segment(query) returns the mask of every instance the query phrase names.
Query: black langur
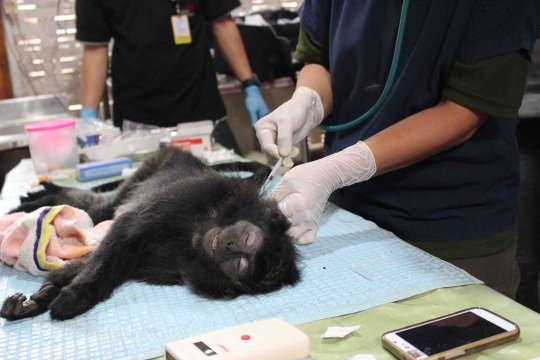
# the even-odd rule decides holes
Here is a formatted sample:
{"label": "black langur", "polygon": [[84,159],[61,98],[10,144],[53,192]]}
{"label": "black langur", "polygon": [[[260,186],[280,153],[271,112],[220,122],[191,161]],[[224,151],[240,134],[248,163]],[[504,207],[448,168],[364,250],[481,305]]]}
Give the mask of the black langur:
{"label": "black langur", "polygon": [[[286,234],[291,224],[279,210],[275,201],[259,194],[261,182],[269,172],[268,168],[255,170],[255,177],[249,180],[224,175],[205,165],[190,154],[173,148],[165,148],[144,162],[142,166],[114,192],[104,194],[46,184],[44,191],[29,194],[13,212],[23,211],[30,212],[42,207],[66,204],[86,211],[95,223],[114,218],[114,223],[96,250],[89,255],[72,261],[61,268],[50,272],[40,290],[27,299],[21,292],[6,298],[0,312],[1,317],[12,320],[35,316],[49,310],[52,319],[65,320],[87,312],[100,302],[108,299],[116,288],[130,280],[163,285],[186,285],[194,292],[206,297],[231,299],[243,294],[267,293],[298,282],[300,275],[297,265],[298,255],[291,237]],[[253,164],[245,163],[241,167],[257,167]]]}

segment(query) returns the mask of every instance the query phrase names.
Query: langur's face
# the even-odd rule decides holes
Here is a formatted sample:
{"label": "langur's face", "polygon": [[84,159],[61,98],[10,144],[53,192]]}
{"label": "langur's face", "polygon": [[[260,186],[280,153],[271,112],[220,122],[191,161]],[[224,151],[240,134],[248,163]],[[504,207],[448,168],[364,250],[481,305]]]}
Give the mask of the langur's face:
{"label": "langur's face", "polygon": [[207,255],[216,261],[226,276],[235,279],[240,279],[248,277],[254,272],[255,262],[255,257],[261,248],[264,241],[264,235],[262,230],[257,226],[245,220],[241,220],[229,226],[216,226],[207,231],[202,237],[201,245]]}
{"label": "langur's face", "polygon": [[[190,284],[198,292],[215,297],[217,293],[221,298],[229,296],[233,297],[243,294],[251,294],[266,293],[297,282],[300,276],[296,263],[297,253],[291,238],[287,235],[290,225],[287,219],[279,210],[275,201],[261,197],[248,196],[244,198],[234,198],[229,201],[221,201],[207,211],[203,221],[199,222],[191,241],[191,245],[197,252],[197,256],[204,255],[207,265],[198,271],[192,270],[199,275],[202,271],[209,277],[199,276],[193,278]],[[208,264],[209,259],[215,264]]]}

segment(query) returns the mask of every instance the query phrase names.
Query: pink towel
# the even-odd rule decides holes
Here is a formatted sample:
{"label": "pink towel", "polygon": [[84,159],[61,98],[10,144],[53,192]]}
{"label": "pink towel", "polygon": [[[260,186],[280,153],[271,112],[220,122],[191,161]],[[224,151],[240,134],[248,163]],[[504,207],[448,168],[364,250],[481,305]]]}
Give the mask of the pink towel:
{"label": "pink towel", "polygon": [[42,276],[48,271],[59,268],[68,261],[85,255],[94,250],[99,244],[112,224],[112,221],[106,221],[94,226],[92,221],[86,212],[66,205],[50,207],[43,207],[31,213],[17,213],[0,216],[0,261],[21,271],[27,271],[36,276]]}

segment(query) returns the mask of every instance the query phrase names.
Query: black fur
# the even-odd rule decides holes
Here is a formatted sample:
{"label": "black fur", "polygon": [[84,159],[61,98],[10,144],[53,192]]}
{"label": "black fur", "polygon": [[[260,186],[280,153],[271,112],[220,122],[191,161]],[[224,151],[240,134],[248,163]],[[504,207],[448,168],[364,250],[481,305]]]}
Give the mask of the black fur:
{"label": "black fur", "polygon": [[71,262],[59,269],[49,273],[42,288],[28,300],[20,293],[7,298],[0,312],[1,317],[11,320],[34,316],[49,310],[52,319],[65,320],[84,313],[111,296],[115,288],[127,281],[133,280],[166,285],[188,285],[195,293],[212,298],[233,298],[243,294],[258,294],[274,291],[285,285],[293,285],[299,280],[298,257],[291,238],[286,234],[290,224],[278,208],[276,202],[259,195],[259,187],[269,172],[268,168],[247,163],[219,166],[217,170],[254,170],[256,175],[251,181],[222,175],[206,166],[190,154],[171,148],[160,150],[157,156],[147,159],[132,177],[120,184],[116,192],[108,194],[59,187],[51,184],[45,184],[45,190],[28,196],[14,212],[21,211],[30,212],[42,206],[67,204],[87,211],[95,223],[114,218],[114,223],[96,251],[88,256]]}

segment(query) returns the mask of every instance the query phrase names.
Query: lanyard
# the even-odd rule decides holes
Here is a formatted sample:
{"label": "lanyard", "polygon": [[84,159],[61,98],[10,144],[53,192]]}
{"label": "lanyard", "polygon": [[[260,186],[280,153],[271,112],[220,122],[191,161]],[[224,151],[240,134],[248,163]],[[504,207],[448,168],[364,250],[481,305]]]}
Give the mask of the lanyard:
{"label": "lanyard", "polygon": [[175,6],[177,14],[187,14],[187,5],[185,4],[185,0],[170,0],[171,2],[175,2],[176,4],[176,6]]}

